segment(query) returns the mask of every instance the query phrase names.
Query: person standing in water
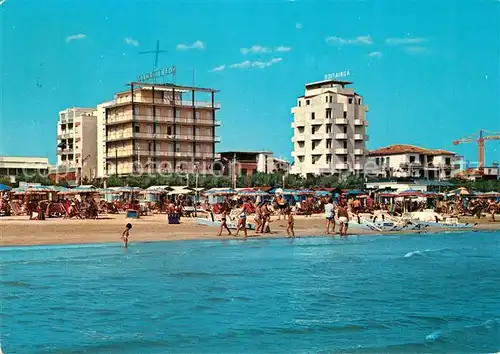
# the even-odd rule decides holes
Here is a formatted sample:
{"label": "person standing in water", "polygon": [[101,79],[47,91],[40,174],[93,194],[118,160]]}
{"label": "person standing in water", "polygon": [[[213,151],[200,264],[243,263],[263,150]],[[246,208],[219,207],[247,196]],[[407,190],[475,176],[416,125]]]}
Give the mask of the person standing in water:
{"label": "person standing in water", "polygon": [[340,206],[339,207],[337,212],[340,225],[339,227],[340,229],[339,231],[341,236],[347,237],[347,232],[349,220],[349,216],[345,201],[342,201]]}
{"label": "person standing in water", "polygon": [[127,223],[125,229],[122,234],[122,238],[124,243],[124,248],[128,248],[128,240],[131,228],[132,228],[132,225],[129,223]]}
{"label": "person standing in water", "polygon": [[333,235],[335,232],[335,228],[334,211],[334,207],[333,203],[332,198],[329,198],[327,203],[324,208],[325,212],[326,224],[326,234],[330,234],[330,227],[331,225]]}
{"label": "person standing in water", "polygon": [[295,238],[294,227],[294,219],[293,215],[292,208],[288,207],[285,210],[285,216],[287,219],[287,226],[286,230],[289,238],[290,237]]}

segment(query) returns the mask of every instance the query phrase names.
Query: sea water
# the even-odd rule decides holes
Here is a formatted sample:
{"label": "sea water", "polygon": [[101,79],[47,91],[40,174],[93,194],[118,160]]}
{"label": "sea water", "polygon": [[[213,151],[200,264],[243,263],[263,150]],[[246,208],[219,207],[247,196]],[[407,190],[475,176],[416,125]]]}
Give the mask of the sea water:
{"label": "sea water", "polygon": [[4,353],[222,353],[250,352],[257,353],[321,353],[488,352],[498,352],[500,348],[500,232],[468,232],[462,233],[351,237],[346,241],[334,238],[266,239],[163,242],[159,243],[134,243],[132,233],[130,249],[123,249],[119,243],[113,244],[6,248],[0,249],[1,271],[1,314],[0,341]]}

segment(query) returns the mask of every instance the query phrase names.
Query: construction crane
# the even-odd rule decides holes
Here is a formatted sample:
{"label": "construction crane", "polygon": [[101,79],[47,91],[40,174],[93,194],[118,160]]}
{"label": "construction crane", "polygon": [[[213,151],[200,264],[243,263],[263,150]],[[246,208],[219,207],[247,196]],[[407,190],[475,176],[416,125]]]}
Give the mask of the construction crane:
{"label": "construction crane", "polygon": [[[479,130],[479,136],[474,135],[457,140],[453,141],[453,145],[457,145],[462,143],[477,142],[478,148],[478,169],[480,173],[484,172],[485,155],[484,150],[484,142],[487,140],[500,140],[500,133],[485,131],[487,130]],[[493,134],[485,136],[485,132],[486,134]]]}

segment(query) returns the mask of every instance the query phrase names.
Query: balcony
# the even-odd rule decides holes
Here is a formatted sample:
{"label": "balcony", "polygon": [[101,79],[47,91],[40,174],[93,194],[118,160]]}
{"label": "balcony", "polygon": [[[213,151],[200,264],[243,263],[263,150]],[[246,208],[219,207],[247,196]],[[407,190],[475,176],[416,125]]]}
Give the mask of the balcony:
{"label": "balcony", "polygon": [[339,163],[335,164],[335,169],[338,170],[347,170],[348,168],[348,164],[346,163]]}
{"label": "balcony", "polygon": [[345,133],[339,133],[335,134],[335,139],[340,140],[347,140],[348,138],[347,134]]}
{"label": "balcony", "polygon": [[363,170],[363,165],[358,163],[357,162],[354,166],[354,169],[357,171]]}
{"label": "balcony", "polygon": [[360,119],[355,119],[354,121],[354,125],[357,126],[365,126],[367,125],[366,122]]}
{"label": "balcony", "polygon": [[348,120],[344,118],[336,118],[335,120],[335,124],[338,125],[348,125]]}
{"label": "balcony", "polygon": [[64,130],[62,133],[58,135],[58,139],[62,140],[63,139],[69,139],[74,138],[74,131],[68,131],[64,132]]}
{"label": "balcony", "polygon": [[301,134],[295,134],[294,137],[291,138],[291,141],[294,142],[301,141],[305,141],[305,136],[302,132]]}
{"label": "balcony", "polygon": [[157,116],[155,117],[151,115],[137,115],[127,114],[125,115],[120,115],[108,117],[106,125],[115,125],[128,123],[135,122],[158,123],[171,123],[184,124],[195,125],[218,126],[222,125],[220,120],[216,120],[201,118],[190,118],[167,116]]}
{"label": "balcony", "polygon": [[354,152],[355,155],[364,155],[364,150],[362,149],[355,149]]}
{"label": "balcony", "polygon": [[364,140],[364,138],[363,134],[354,134],[354,139],[360,141]]}
{"label": "balcony", "polygon": [[348,150],[345,148],[339,148],[335,149],[335,154],[338,155],[346,155],[348,154]]}
{"label": "balcony", "polygon": [[59,149],[58,153],[59,155],[64,154],[72,154],[74,153],[74,149],[73,147],[69,147],[64,149]]}
{"label": "balcony", "polygon": [[291,127],[294,128],[303,127],[305,126],[305,122],[303,121],[295,121],[291,123]]}
{"label": "balcony", "polygon": [[181,100],[177,98],[175,100],[171,98],[158,98],[134,97],[133,101],[129,94],[129,96],[125,96],[119,97],[111,102],[110,106],[117,105],[122,105],[134,103],[154,104],[172,106],[194,107],[205,108],[209,108],[220,109],[221,106],[220,103],[214,103],[212,107],[212,101],[199,101],[185,100]]}
{"label": "balcony", "polygon": [[128,157],[133,156],[133,150],[129,149],[125,150],[112,150],[107,152],[106,157],[108,159],[113,158],[124,157]]}

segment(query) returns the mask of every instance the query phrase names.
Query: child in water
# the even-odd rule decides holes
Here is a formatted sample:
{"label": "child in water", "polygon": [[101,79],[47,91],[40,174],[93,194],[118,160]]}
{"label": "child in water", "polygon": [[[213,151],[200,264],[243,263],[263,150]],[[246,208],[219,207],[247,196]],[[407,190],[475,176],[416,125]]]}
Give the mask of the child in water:
{"label": "child in water", "polygon": [[128,246],[128,240],[130,231],[132,227],[133,226],[129,223],[128,223],[125,228],[125,229],[122,234],[122,238],[124,243],[124,247],[127,248]]}

